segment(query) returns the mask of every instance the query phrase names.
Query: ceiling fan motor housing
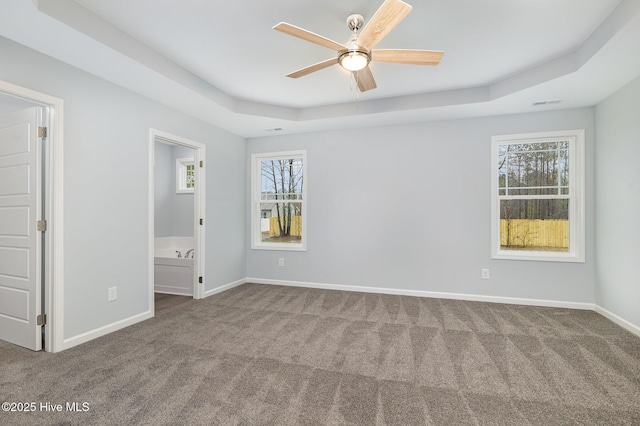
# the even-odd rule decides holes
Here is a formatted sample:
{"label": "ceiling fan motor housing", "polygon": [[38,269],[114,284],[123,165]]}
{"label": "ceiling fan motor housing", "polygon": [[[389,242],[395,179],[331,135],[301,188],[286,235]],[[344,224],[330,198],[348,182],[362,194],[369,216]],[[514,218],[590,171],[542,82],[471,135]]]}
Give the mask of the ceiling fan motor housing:
{"label": "ceiling fan motor housing", "polygon": [[352,32],[356,32],[362,28],[364,21],[364,19],[362,15],[358,14],[351,14],[353,15],[349,15],[346,21],[348,27]]}

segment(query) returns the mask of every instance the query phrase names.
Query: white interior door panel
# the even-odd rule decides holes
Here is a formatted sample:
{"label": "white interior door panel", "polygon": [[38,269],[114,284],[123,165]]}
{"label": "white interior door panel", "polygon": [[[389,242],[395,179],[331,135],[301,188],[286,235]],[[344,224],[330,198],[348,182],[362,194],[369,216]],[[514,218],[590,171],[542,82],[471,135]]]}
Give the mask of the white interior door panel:
{"label": "white interior door panel", "polygon": [[32,108],[22,111],[0,116],[0,339],[34,350],[40,350],[42,346],[41,327],[37,325],[37,317],[41,312],[41,242],[37,228],[37,222],[41,217],[42,206],[38,195],[41,191],[40,152],[37,131],[37,108]]}

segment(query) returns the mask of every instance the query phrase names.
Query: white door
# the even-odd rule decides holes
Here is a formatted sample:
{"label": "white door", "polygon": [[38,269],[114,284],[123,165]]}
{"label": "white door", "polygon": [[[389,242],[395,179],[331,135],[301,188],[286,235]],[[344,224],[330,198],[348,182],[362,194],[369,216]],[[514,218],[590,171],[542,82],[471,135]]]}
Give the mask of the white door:
{"label": "white door", "polygon": [[0,339],[34,350],[41,350],[42,346],[41,326],[37,326],[37,318],[41,313],[41,235],[37,228],[37,221],[41,219],[41,201],[37,194],[41,194],[40,147],[37,131],[38,110],[34,107],[23,111],[0,116]]}

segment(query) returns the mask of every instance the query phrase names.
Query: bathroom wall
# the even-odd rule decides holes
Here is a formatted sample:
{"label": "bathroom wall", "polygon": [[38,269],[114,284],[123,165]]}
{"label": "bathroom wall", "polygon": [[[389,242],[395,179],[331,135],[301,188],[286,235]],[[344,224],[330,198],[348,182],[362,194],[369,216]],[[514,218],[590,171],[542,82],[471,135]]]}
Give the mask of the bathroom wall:
{"label": "bathroom wall", "polygon": [[193,149],[181,146],[172,145],[160,142],[155,142],[155,163],[154,167],[155,185],[155,214],[154,221],[155,237],[176,236],[193,236],[194,230],[194,193],[176,193],[176,158],[193,158]]}
{"label": "bathroom wall", "polygon": [[155,237],[163,237],[172,236],[171,221],[171,216],[170,201],[169,201],[172,189],[171,185],[172,179],[169,165],[172,157],[171,146],[160,142],[156,142],[154,148],[155,153],[154,176],[154,233]]}

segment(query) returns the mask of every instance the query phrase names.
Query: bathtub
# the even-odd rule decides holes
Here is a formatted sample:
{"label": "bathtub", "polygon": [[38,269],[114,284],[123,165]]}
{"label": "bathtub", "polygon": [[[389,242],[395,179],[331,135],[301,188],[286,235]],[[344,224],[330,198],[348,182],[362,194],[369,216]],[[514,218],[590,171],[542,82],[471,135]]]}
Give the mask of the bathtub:
{"label": "bathtub", "polygon": [[[190,255],[189,259],[184,257],[189,249],[193,248],[193,238],[189,237],[160,237],[155,239],[154,244],[154,291],[158,293],[162,293],[193,296],[194,286],[194,260]],[[178,258],[178,252],[180,252],[182,258]]]}

